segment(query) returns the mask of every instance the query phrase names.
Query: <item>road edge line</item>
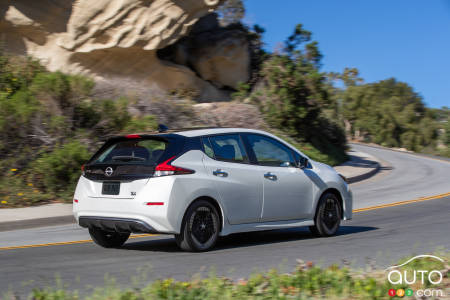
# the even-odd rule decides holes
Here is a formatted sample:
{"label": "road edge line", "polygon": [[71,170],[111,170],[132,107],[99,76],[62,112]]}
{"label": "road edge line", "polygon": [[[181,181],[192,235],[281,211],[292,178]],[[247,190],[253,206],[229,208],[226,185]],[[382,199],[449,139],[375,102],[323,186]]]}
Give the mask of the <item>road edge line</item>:
{"label": "road edge line", "polygon": [[432,196],[417,198],[417,199],[401,201],[392,203],[373,206],[363,208],[355,209],[351,212],[356,213],[366,211],[379,209],[382,208],[391,207],[403,205],[420,202],[432,200],[442,198],[449,196],[450,196],[450,192],[446,193],[445,193]]}
{"label": "road edge line", "polygon": [[[78,240],[74,241],[58,242],[49,243],[35,244],[16,246],[12,246],[0,247],[0,250],[12,250],[17,249],[34,248],[38,247],[57,246],[61,245],[80,244],[89,243],[93,242],[92,238],[87,240]],[[141,238],[145,237],[154,236],[158,236],[158,234],[136,234],[138,235],[133,235],[128,238],[130,239]]]}

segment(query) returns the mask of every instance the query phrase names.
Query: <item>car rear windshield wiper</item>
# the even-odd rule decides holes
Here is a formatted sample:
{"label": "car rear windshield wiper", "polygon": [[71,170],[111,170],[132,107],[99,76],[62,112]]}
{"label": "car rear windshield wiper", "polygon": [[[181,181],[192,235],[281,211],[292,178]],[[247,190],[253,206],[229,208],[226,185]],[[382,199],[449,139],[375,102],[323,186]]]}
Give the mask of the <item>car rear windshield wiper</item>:
{"label": "car rear windshield wiper", "polygon": [[146,159],[141,157],[135,156],[114,156],[113,155],[112,160],[125,161],[131,161],[135,160],[136,161],[145,161]]}

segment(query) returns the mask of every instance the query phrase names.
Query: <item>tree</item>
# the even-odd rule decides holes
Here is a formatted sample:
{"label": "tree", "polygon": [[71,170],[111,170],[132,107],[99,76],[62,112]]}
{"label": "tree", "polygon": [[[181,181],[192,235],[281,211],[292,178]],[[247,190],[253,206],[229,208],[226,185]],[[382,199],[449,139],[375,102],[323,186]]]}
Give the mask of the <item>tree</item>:
{"label": "tree", "polygon": [[303,29],[303,25],[299,24],[295,28],[293,33],[286,41],[282,53],[271,54],[269,58],[263,64],[260,74],[260,80],[256,85],[256,89],[251,93],[250,98],[259,107],[268,123],[273,127],[281,130],[297,140],[311,143],[317,148],[326,153],[334,152],[345,157],[344,152],[346,141],[342,128],[335,122],[328,119],[323,112],[330,104],[327,89],[325,74],[319,71],[322,56],[318,48],[318,43],[311,40],[311,33]]}
{"label": "tree", "polygon": [[345,119],[349,121],[352,127],[351,132],[354,138],[363,139],[390,147],[404,147],[411,150],[418,151],[425,147],[433,144],[437,136],[437,132],[436,123],[430,111],[426,109],[422,99],[407,83],[400,82],[393,78],[373,83],[356,85],[353,79],[346,83],[347,87],[342,94],[343,104],[343,114]]}

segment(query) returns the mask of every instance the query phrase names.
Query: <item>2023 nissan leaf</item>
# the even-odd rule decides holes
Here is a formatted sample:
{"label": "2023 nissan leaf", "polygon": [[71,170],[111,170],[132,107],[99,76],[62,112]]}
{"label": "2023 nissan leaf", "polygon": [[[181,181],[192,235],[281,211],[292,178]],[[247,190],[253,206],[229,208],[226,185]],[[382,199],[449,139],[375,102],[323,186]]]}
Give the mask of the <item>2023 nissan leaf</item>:
{"label": "2023 nissan leaf", "polygon": [[234,233],[306,226],[317,236],[330,236],[336,233],[342,220],[352,219],[352,193],[344,179],[329,166],[312,160],[290,144],[275,136],[263,131],[237,128],[213,128],[151,134],[136,134],[110,138],[84,166],[74,196],[73,212],[80,226],[88,228],[92,239],[102,247],[121,247],[132,233],[155,233],[174,234],[177,243],[181,249],[189,251],[204,251],[212,248],[219,237]]}

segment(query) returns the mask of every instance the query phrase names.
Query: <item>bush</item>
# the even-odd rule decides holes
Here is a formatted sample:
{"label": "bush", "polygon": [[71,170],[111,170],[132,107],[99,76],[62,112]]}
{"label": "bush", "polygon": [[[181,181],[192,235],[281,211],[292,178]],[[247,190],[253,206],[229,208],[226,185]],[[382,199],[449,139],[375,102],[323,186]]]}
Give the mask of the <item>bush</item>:
{"label": "bush", "polygon": [[26,174],[20,172],[23,170],[12,168],[5,171],[3,176],[0,179],[0,208],[9,207],[18,207],[22,206],[27,205],[27,206],[49,201],[50,197],[34,186],[32,182],[28,180]]}
{"label": "bush", "polygon": [[34,60],[4,55],[0,55],[0,175],[0,193],[1,207],[6,207],[26,205],[57,200],[71,201],[71,195],[79,175],[81,164],[85,162],[105,137],[126,132],[147,131],[155,129],[157,125],[156,119],[153,115],[132,116],[129,112],[129,100],[122,98],[116,100],[104,99],[90,99],[94,84],[92,80],[82,76],[69,75],[58,72],[48,72]]}
{"label": "bush", "polygon": [[37,101],[29,91],[21,89],[9,96],[0,94],[0,136],[2,141],[15,141],[20,138],[20,139],[27,138],[27,136],[30,132],[31,123],[33,114],[37,111],[39,105]]}
{"label": "bush", "polygon": [[135,117],[131,118],[127,124],[124,127],[122,131],[125,133],[139,132],[143,132],[154,131],[157,129],[158,125],[156,118],[152,115],[146,115],[148,116],[139,117],[141,118]]}
{"label": "bush", "polygon": [[42,190],[55,197],[70,197],[74,190],[77,181],[81,173],[80,169],[82,164],[83,164],[90,158],[90,154],[85,145],[76,140],[74,140],[60,146],[56,146],[52,152],[44,154],[34,162],[32,164],[29,171],[30,177],[35,186],[41,188]]}

